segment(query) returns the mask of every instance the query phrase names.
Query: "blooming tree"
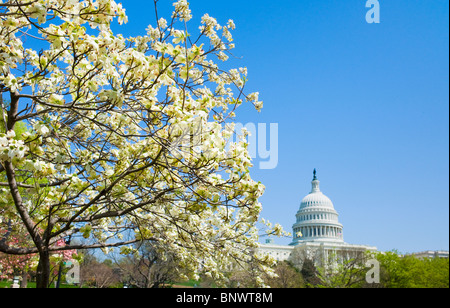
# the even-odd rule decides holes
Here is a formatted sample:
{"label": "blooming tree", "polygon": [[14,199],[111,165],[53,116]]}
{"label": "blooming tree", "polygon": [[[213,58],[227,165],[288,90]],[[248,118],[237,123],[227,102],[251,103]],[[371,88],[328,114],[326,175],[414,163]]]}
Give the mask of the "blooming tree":
{"label": "blooming tree", "polygon": [[[0,279],[10,279],[14,276],[21,275],[24,277],[28,272],[36,270],[38,258],[37,254],[15,255],[0,253]],[[73,261],[74,259],[79,257],[76,250],[62,250],[60,251],[55,251],[50,257],[50,267],[53,277],[56,277],[61,269],[61,264],[67,261]],[[0,235],[7,246],[28,246],[29,237],[19,232],[13,232],[11,230],[0,232]],[[65,247],[67,243],[63,240],[59,240],[56,244],[56,246]]]}
{"label": "blooming tree", "polygon": [[[245,138],[233,139],[233,119],[237,107],[244,103],[252,103],[258,111],[262,106],[257,93],[244,94],[247,70],[243,68],[223,70],[213,61],[227,61],[230,51],[234,46],[231,32],[236,28],[232,20],[223,25],[207,14],[202,17],[200,27],[190,28],[191,12],[186,0],[175,1],[173,14],[167,20],[159,17],[155,0],[156,23],[146,28],[147,35],[127,38],[112,32],[112,22],[126,23],[127,17],[121,5],[109,0],[0,0],[0,77],[1,121],[7,129],[0,136],[0,176],[7,177],[0,185],[1,221],[19,221],[28,232],[32,245],[20,247],[0,241],[0,251],[7,254],[24,255],[36,253],[39,257],[37,287],[47,287],[49,281],[50,255],[55,251],[89,248],[107,249],[120,246],[123,253],[133,252],[133,242],[145,240],[154,241],[179,256],[179,266],[197,273],[199,269],[219,281],[225,278],[222,271],[232,262],[245,263],[256,258],[262,272],[269,270],[271,259],[256,256],[258,233],[256,226],[261,210],[260,198],[265,187],[252,179],[249,173],[251,162]],[[84,244],[57,246],[67,236],[85,238]],[[19,136],[13,131],[18,122],[26,122],[29,130]],[[134,238],[123,240],[122,234],[134,231]],[[277,226],[270,233],[280,233],[282,229]],[[187,132],[188,140],[197,140],[194,144],[183,139]],[[201,133],[193,133],[200,127]]]}
{"label": "blooming tree", "polygon": [[[0,252],[0,279],[4,279],[11,278],[15,275],[21,274],[28,271],[32,266],[35,256],[33,255],[10,255],[4,254]],[[3,230],[0,234],[2,238],[8,237],[8,242],[4,241],[9,245],[23,245],[23,240],[17,237],[8,235]]]}

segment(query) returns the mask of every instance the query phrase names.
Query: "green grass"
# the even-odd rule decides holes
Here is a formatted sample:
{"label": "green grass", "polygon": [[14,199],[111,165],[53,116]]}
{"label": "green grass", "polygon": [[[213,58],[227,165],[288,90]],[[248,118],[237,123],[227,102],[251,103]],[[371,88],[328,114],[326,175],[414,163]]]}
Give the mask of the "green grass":
{"label": "green grass", "polygon": [[[0,289],[5,288],[11,288],[12,282],[8,281],[0,281]],[[71,285],[61,284],[60,288],[80,288],[77,286]],[[27,287],[28,288],[36,288],[36,283],[34,282],[28,282]],[[55,288],[54,284],[51,284],[50,288]]]}
{"label": "green grass", "polygon": [[188,287],[193,287],[201,285],[199,281],[189,280],[190,281],[186,281],[174,283],[176,285]]}

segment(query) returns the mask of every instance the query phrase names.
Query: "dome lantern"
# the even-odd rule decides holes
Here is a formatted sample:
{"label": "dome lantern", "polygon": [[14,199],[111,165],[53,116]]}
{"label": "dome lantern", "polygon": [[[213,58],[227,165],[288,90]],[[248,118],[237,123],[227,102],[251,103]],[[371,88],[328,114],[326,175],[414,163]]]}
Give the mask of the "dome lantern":
{"label": "dome lantern", "polygon": [[321,192],[320,191],[320,186],[319,188],[320,182],[319,180],[318,182],[317,176],[317,172],[315,168],[314,171],[314,175],[312,183],[312,189],[311,193]]}

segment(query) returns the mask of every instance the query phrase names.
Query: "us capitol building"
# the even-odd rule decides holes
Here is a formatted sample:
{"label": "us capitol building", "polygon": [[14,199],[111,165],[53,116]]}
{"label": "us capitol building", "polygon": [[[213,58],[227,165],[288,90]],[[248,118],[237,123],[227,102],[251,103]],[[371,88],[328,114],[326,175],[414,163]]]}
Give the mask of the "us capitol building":
{"label": "us capitol building", "polygon": [[312,190],[301,202],[300,208],[296,215],[296,221],[293,227],[293,240],[288,246],[276,245],[271,240],[267,240],[265,244],[260,244],[259,253],[265,254],[269,255],[278,261],[283,261],[290,260],[297,263],[294,259],[303,259],[307,258],[311,259],[315,262],[321,263],[329,259],[331,255],[338,256],[339,260],[354,258],[358,256],[362,256],[366,251],[377,251],[376,247],[361,245],[356,245],[345,243],[343,233],[343,225],[339,223],[338,214],[334,207],[332,202],[326,195],[322,193],[319,187],[320,183],[317,177],[316,169],[314,175],[312,182]]}

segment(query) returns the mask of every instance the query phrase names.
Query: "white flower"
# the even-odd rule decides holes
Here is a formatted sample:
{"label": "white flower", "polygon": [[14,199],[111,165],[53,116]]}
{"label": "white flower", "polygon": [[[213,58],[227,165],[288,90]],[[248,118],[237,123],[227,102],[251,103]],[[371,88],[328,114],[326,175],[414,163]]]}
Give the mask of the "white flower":
{"label": "white flower", "polygon": [[180,20],[184,21],[188,21],[192,18],[191,11],[189,8],[189,5],[187,1],[185,0],[180,0],[173,4],[175,7],[174,17],[175,16],[179,15]]}
{"label": "white flower", "polygon": [[175,30],[173,35],[174,37],[173,41],[171,41],[175,44],[178,44],[185,41],[185,37],[186,37],[184,32],[179,30]]}
{"label": "white flower", "polygon": [[50,132],[49,128],[45,125],[41,123],[37,123],[35,127],[34,127],[37,133],[38,133],[42,136],[47,136]]}
{"label": "white flower", "polygon": [[158,21],[158,26],[163,29],[167,27],[167,20],[163,18],[160,18]]}
{"label": "white flower", "polygon": [[247,96],[247,101],[252,102],[257,101],[259,98],[259,92],[255,92],[253,93],[252,93],[248,95]]}
{"label": "white flower", "polygon": [[52,94],[49,98],[49,103],[60,105],[64,104],[64,99],[62,95],[60,95]]}
{"label": "white flower", "polygon": [[8,143],[8,140],[6,136],[5,137],[1,137],[0,135],[0,150],[3,147],[7,147]]}
{"label": "white flower", "polygon": [[228,22],[228,27],[233,30],[235,30],[236,27],[234,21],[230,19]]}
{"label": "white flower", "polygon": [[9,130],[6,135],[6,138],[12,139],[16,137],[15,131],[13,130]]}
{"label": "white flower", "polygon": [[254,104],[255,107],[258,112],[260,112],[262,110],[263,106],[263,102],[261,101],[256,101]]}
{"label": "white flower", "polygon": [[5,85],[7,87],[11,89],[11,91],[15,91],[19,89],[18,81],[14,75],[13,74],[9,74],[4,78],[3,82]]}

